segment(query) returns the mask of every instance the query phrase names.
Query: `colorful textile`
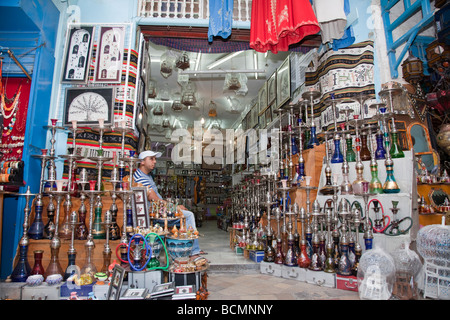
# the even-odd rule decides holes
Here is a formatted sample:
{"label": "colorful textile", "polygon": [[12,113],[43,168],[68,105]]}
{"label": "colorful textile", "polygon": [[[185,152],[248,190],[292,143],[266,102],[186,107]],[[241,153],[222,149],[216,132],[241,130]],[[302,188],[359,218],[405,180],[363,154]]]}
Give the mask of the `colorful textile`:
{"label": "colorful textile", "polygon": [[209,0],[209,18],[208,41],[212,42],[214,36],[219,36],[224,39],[228,38],[231,34],[233,13],[233,0]]}
{"label": "colorful textile", "polygon": [[[361,94],[375,94],[373,69],[374,65],[373,41],[367,41],[355,44],[346,48],[336,51],[329,49],[318,58],[317,66],[309,69],[305,74],[305,90],[313,89],[321,92],[322,94],[314,108],[314,115],[315,119],[319,119],[327,107],[324,103],[333,93],[336,99],[351,98],[355,99]],[[326,122],[323,126],[329,125]]]}
{"label": "colorful textile", "polygon": [[275,54],[279,51],[289,51],[289,45],[298,43],[306,36],[318,33],[320,29],[318,22],[309,0],[253,0],[252,5],[250,36],[250,47],[257,51],[262,52],[270,51]]}

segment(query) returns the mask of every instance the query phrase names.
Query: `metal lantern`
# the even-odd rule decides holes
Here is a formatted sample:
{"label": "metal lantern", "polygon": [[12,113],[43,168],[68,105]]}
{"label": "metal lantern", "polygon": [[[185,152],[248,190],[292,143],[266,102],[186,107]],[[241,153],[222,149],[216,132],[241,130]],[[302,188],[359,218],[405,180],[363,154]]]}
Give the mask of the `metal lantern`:
{"label": "metal lantern", "polygon": [[176,61],[175,66],[180,69],[184,70],[190,67],[190,61],[189,57],[186,52],[183,52],[178,58]]}
{"label": "metal lantern", "polygon": [[407,82],[412,83],[419,81],[423,78],[423,63],[421,60],[410,53],[409,56],[402,64],[403,77]]}
{"label": "metal lantern", "polygon": [[150,79],[148,83],[148,98],[155,98],[157,96],[156,87],[156,81],[151,79]]}

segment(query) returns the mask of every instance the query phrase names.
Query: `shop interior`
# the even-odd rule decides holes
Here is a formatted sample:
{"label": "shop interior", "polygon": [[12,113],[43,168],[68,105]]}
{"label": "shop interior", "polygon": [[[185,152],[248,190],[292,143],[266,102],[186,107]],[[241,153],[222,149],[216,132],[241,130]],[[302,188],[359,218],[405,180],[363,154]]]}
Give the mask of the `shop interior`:
{"label": "shop interior", "polygon": [[[393,23],[380,15],[380,28],[367,27],[371,15],[351,0],[345,2],[358,10],[348,11],[342,29],[352,35],[342,45],[324,42],[324,31],[308,35],[285,50],[254,50],[248,12],[236,0],[234,15],[239,17],[226,40],[216,35],[209,40],[207,9],[194,1],[181,12],[173,1],[137,1],[126,18],[102,22],[89,14],[73,23],[75,9],[98,9],[100,5],[80,1],[73,7],[63,1],[38,1],[45,10],[34,15],[21,5],[7,4],[1,8],[0,47],[3,133],[2,137],[0,187],[1,299],[33,299],[43,292],[51,299],[131,300],[140,299],[208,299],[207,276],[224,272],[252,272],[333,289],[348,290],[364,300],[449,299],[450,280],[439,271],[449,272],[450,155],[449,148],[450,134],[448,98],[450,52],[447,26],[444,22],[450,6],[444,1],[421,0],[402,8]],[[135,181],[134,173],[143,160],[138,156],[149,149],[158,155],[151,176],[163,201],[147,200],[148,187]],[[191,255],[196,240],[200,245],[200,254]],[[394,11],[394,5],[380,1],[384,9]],[[385,35],[385,28],[398,36],[399,41]],[[194,225],[189,225],[187,211],[193,215]],[[56,16],[41,25],[50,12]],[[439,236],[444,248],[436,246]],[[8,16],[20,17],[15,23]]]}

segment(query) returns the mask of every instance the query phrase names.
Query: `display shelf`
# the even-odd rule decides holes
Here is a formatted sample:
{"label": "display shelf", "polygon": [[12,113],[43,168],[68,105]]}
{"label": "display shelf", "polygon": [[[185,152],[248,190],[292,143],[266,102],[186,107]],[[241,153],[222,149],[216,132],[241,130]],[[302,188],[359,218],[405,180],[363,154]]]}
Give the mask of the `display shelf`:
{"label": "display shelf", "polygon": [[[400,189],[400,193],[384,193],[368,196],[368,203],[373,199],[377,199],[381,204],[384,210],[384,215],[388,215],[392,221],[393,214],[390,208],[393,208],[392,201],[398,201],[398,212],[396,218],[400,220],[405,217],[411,217],[413,221],[413,225],[406,235],[390,236],[380,233],[374,233],[374,246],[378,245],[389,252],[394,250],[405,241],[411,242],[415,240],[419,227],[416,175],[414,161],[414,156],[412,151],[404,151],[405,157],[393,159],[394,163],[394,177]],[[353,194],[343,195],[338,191],[338,205],[342,199],[346,199],[352,204],[357,200],[364,209],[365,203],[363,197]],[[382,184],[383,184],[387,177],[385,165],[385,160],[377,160],[378,170],[378,177]],[[333,173],[339,173],[338,185],[342,184],[342,163],[329,163]],[[370,161],[362,161],[364,168],[363,175],[364,179],[370,182],[371,180]],[[351,184],[356,178],[355,162],[349,162],[349,180]],[[328,199],[332,199],[332,195],[323,195],[319,192],[316,198],[322,208]],[[323,158],[324,163],[319,182],[319,190],[326,184],[325,167],[326,158]],[[374,220],[373,203],[370,206],[369,217]],[[364,243],[363,234],[360,232],[360,244]]]}

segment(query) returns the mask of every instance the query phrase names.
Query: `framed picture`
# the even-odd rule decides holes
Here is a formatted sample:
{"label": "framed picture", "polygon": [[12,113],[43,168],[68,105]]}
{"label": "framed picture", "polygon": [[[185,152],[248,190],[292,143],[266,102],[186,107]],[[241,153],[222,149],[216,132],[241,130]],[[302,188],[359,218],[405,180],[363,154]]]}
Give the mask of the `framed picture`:
{"label": "framed picture", "polygon": [[288,56],[280,66],[277,70],[276,80],[277,96],[276,95],[277,101],[277,108],[279,108],[287,102],[290,98],[290,61]]}
{"label": "framed picture", "polygon": [[98,119],[103,119],[105,125],[113,125],[114,98],[114,88],[110,87],[88,87],[86,88],[67,88],[65,94],[64,116],[63,123],[65,125],[70,125],[72,120],[77,120],[79,126],[98,124]]}
{"label": "framed picture", "polygon": [[149,217],[148,212],[147,187],[133,187],[132,190],[134,191],[132,197],[132,205],[133,223],[133,227],[148,228],[149,226]]}
{"label": "framed picture", "polygon": [[267,127],[272,121],[272,106],[270,106],[266,109],[265,114],[265,120],[266,122],[264,127]]}
{"label": "framed picture", "polygon": [[258,114],[262,113],[267,107],[268,103],[267,102],[267,82],[264,82],[258,93],[258,103],[259,107]]}
{"label": "framed picture", "polygon": [[124,26],[101,26],[99,33],[99,42],[96,55],[96,63],[94,75],[94,82],[109,83],[121,83],[122,68],[122,64],[124,52],[124,44],[125,30]]}
{"label": "framed picture", "polygon": [[252,116],[251,115],[252,123],[251,128],[255,128],[254,127],[259,124],[258,123],[259,107],[258,103],[255,103],[251,110]]}
{"label": "framed picture", "polygon": [[119,300],[122,286],[124,277],[126,272],[124,268],[119,265],[116,264],[113,269],[111,280],[109,287],[107,296],[107,300]]}
{"label": "framed picture", "polygon": [[68,25],[67,39],[64,57],[64,63],[61,81],[63,83],[86,83],[87,81],[92,48],[94,31],[94,27],[90,26]]}
{"label": "framed picture", "polygon": [[146,298],[147,298],[148,292],[148,288],[128,288],[120,298],[120,300],[142,300]]}
{"label": "framed picture", "polygon": [[276,100],[277,94],[277,82],[276,84],[277,78],[277,72],[275,71],[270,77],[267,82],[267,104],[270,105]]}
{"label": "framed picture", "polygon": [[266,126],[266,119],[265,112],[263,112],[259,117],[259,127],[260,129],[264,129]]}

